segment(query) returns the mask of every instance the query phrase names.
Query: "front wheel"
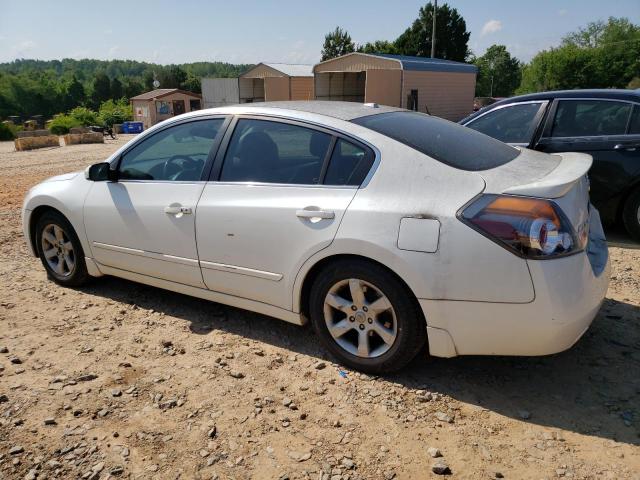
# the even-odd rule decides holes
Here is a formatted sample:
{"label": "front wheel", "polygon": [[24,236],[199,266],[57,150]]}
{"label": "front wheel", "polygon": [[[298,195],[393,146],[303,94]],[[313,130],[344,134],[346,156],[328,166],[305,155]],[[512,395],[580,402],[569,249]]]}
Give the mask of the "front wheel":
{"label": "front wheel", "polygon": [[310,314],[313,327],[323,344],[342,363],[357,370],[375,374],[399,370],[411,361],[426,343],[426,324],[410,291],[393,274],[377,264],[359,260],[336,262],[321,272],[313,284],[310,297]]}
{"label": "front wheel", "polygon": [[49,277],[57,283],[64,286],[79,286],[87,282],[89,276],[87,271],[82,247],[72,226],[64,216],[56,212],[50,211],[43,214],[37,221],[36,230],[38,254]]}
{"label": "front wheel", "polygon": [[629,234],[637,241],[640,241],[640,188],[637,188],[628,198],[625,204],[623,212],[623,219],[624,225]]}

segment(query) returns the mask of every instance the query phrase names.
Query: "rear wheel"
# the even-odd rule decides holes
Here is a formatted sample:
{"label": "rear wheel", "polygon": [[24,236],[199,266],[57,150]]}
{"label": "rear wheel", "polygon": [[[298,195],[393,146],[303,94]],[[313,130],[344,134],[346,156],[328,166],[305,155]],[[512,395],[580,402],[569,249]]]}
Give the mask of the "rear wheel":
{"label": "rear wheel", "polygon": [[310,298],[310,316],[315,331],[327,349],[345,365],[369,373],[383,373],[400,369],[413,359],[426,342],[426,325],[410,292],[395,276],[377,264],[358,260],[335,262],[319,274],[312,287]]}
{"label": "rear wheel", "polygon": [[636,241],[640,241],[640,188],[637,188],[626,200],[623,212],[623,220],[625,227],[628,232]]}
{"label": "rear wheel", "polygon": [[85,283],[89,277],[86,267],[82,247],[73,228],[66,218],[57,212],[50,211],[43,214],[37,221],[36,229],[38,254],[49,277],[57,283],[66,286],[79,286]]}

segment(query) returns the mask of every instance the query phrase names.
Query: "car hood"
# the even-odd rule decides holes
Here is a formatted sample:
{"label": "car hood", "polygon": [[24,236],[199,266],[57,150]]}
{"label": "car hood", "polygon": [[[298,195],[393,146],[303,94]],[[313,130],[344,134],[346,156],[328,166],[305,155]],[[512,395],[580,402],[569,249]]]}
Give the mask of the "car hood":
{"label": "car hood", "polygon": [[46,179],[42,182],[41,183],[53,182],[62,181],[66,181],[71,180],[81,173],[80,171],[76,172],[73,172],[59,175],[51,177]]}

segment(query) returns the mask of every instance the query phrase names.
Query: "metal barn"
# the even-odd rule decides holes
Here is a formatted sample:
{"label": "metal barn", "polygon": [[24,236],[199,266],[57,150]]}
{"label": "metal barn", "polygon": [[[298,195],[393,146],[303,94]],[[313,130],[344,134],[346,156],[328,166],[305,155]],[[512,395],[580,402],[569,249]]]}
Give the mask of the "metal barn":
{"label": "metal barn", "polygon": [[243,74],[238,78],[202,78],[202,87],[203,99],[205,107],[212,107],[230,104],[288,100],[314,100],[314,84],[312,66],[308,65],[275,63],[260,63]]}
{"label": "metal barn", "polygon": [[383,54],[350,53],[346,55],[328,60],[317,64],[313,67],[314,78],[315,98],[319,100],[336,100],[375,103],[406,108],[434,115],[454,121],[459,120],[472,112],[477,69],[474,65],[440,59]]}

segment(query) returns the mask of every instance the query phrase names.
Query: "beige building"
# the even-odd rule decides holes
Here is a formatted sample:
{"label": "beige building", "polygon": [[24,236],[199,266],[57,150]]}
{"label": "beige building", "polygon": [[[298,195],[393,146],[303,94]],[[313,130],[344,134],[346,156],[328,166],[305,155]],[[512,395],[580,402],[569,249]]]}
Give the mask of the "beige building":
{"label": "beige building", "polygon": [[274,63],[261,63],[239,76],[239,103],[246,103],[266,101],[299,100],[314,100],[314,91],[313,66],[309,65]]}
{"label": "beige building", "polygon": [[273,63],[260,63],[243,74],[238,78],[205,78],[201,79],[203,98],[205,108],[241,103],[250,103],[268,101],[297,100],[314,100],[314,83],[312,65]]}
{"label": "beige building", "polygon": [[133,111],[133,120],[143,122],[145,129],[168,118],[184,113],[201,109],[201,95],[177,89],[157,89],[152,91],[141,94],[130,99]]}
{"label": "beige building", "polygon": [[454,121],[459,120],[472,112],[477,69],[474,65],[440,59],[383,54],[350,53],[346,55],[328,60],[317,64],[313,67],[315,98],[319,100],[338,100],[381,104],[406,108],[430,114]]}

